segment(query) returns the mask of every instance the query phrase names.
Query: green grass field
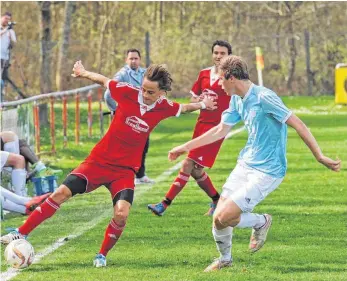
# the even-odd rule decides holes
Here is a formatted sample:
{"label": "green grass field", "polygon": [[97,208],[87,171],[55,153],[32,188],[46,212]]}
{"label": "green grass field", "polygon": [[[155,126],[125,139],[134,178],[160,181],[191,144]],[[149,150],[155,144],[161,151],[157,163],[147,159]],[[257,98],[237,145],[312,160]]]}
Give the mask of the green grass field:
{"label": "green grass field", "polygon": [[[108,268],[92,268],[92,261],[99,248],[107,225],[112,214],[112,205],[108,191],[103,187],[91,194],[76,197],[64,204],[54,217],[33,231],[29,238],[36,251],[40,252],[60,238],[77,233],[84,229],[88,230],[77,238],[72,240],[16,276],[11,280],[71,280],[75,281],[84,280],[223,280],[347,280],[346,220],[347,186],[347,106],[333,106],[333,97],[294,97],[283,99],[307,124],[325,153],[333,158],[337,156],[344,161],[341,173],[334,173],[317,163],[308,149],[293,130],[289,128],[288,143],[288,173],[280,187],[255,208],[255,212],[267,212],[273,215],[273,225],[266,244],[258,253],[252,255],[247,251],[251,229],[235,229],[233,240],[233,267],[214,273],[202,273],[203,269],[218,255],[211,231],[211,218],[203,216],[208,208],[209,199],[191,180],[162,218],[154,216],[147,210],[147,204],[160,202],[177,173],[176,171],[164,181],[155,185],[149,190],[139,187],[126,229],[115,248],[108,254]],[[151,145],[147,160],[148,175],[154,178],[176,164],[167,162],[167,153],[169,149],[190,139],[197,115],[192,113],[178,119],[172,118],[160,124],[151,136]],[[67,173],[81,162],[99,138],[97,134],[91,139],[86,137],[86,110],[84,106],[81,145],[73,144],[73,126],[69,128],[70,140],[68,148],[62,149],[61,124],[57,125],[57,158],[47,158],[53,167],[62,168]],[[208,172],[219,191],[226,178],[235,165],[238,153],[245,143],[248,134],[244,131],[225,141],[214,167]],[[6,227],[17,226],[25,220],[24,216],[9,216],[2,224],[2,234]],[[48,150],[50,146],[47,127],[43,132],[43,149]],[[94,218],[100,218],[95,227],[89,229],[88,225],[95,222]],[[2,263],[1,272],[7,271],[7,267]],[[97,121],[93,131],[97,133]]]}

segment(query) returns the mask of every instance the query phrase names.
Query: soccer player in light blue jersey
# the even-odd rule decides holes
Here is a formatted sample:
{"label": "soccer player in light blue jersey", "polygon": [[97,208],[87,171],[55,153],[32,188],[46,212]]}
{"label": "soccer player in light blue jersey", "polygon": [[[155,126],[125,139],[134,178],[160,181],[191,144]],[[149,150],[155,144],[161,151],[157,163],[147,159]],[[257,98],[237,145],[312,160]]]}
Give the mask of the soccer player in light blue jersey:
{"label": "soccer player in light blue jersey", "polygon": [[295,129],[298,134],[309,148],[317,161],[336,172],[340,171],[341,161],[331,159],[323,154],[313,135],[303,122],[283,104],[282,100],[271,90],[254,84],[250,81],[246,63],[238,56],[229,56],[222,59],[219,70],[220,83],[227,94],[232,96],[228,109],[223,112],[220,124],[210,130],[203,135],[173,149],[169,153],[169,160],[175,160],[181,155],[189,151],[216,141],[225,137],[233,126],[243,119],[248,135],[248,140],[244,149],[240,152],[236,166],[224,184],[222,193],[213,217],[213,234],[220,257],[206,268],[205,272],[218,270],[232,265],[232,257],[231,253],[233,228],[252,228],[249,248],[252,253],[258,251],[264,244],[272,222],[272,217],[268,214],[260,214],[252,213],[253,208],[262,201],[269,194],[279,186],[285,175],[287,167],[286,153],[287,133],[287,124]]}

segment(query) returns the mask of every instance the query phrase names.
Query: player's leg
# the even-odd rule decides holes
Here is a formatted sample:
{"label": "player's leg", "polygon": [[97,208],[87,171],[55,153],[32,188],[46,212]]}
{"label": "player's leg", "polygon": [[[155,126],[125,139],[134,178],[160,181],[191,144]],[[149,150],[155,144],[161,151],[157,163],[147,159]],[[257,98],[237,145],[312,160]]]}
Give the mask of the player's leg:
{"label": "player's leg", "polygon": [[233,228],[237,223],[242,212],[238,205],[237,205],[230,199],[231,195],[244,188],[247,181],[247,175],[240,165],[237,165],[231,173],[224,184],[222,193],[213,216],[213,224],[212,231],[216,246],[220,254],[220,257],[210,264],[204,271],[207,272],[218,270],[224,267],[231,266],[232,262],[232,256],[231,252],[232,246],[232,238]]}
{"label": "player's leg", "polygon": [[38,207],[33,211],[24,223],[17,229],[15,231],[1,237],[0,242],[4,244],[7,244],[16,239],[21,239],[26,238],[27,235],[44,221],[53,216],[60,207],[61,203],[62,204],[73,196],[79,193],[84,193],[86,190],[87,182],[86,180],[75,175],[70,174],[54,193],[49,197]]}
{"label": "player's leg", "polygon": [[269,194],[279,186],[283,179],[284,178],[274,178],[247,166],[241,165],[237,165],[237,166],[230,176],[223,188],[222,197],[227,198],[228,206],[237,206],[241,211],[241,213],[224,211],[223,216],[219,218],[223,223],[233,227],[242,228],[252,228],[252,232],[250,246],[250,250],[254,252],[260,249],[264,244],[266,240],[267,234],[271,226],[272,218],[269,214],[262,214],[252,213],[253,209]]}
{"label": "player's leg", "polygon": [[217,259],[205,269],[205,272],[220,270],[221,268],[231,266],[232,262],[231,247],[232,249],[232,233],[234,227],[241,228],[250,227],[258,229],[262,229],[267,224],[266,217],[262,215],[250,213],[244,213],[237,203],[235,203],[232,198],[224,198],[223,193],[217,206],[213,219],[213,229],[212,231],[217,248],[221,256]]}
{"label": "player's leg", "polygon": [[255,252],[262,248],[265,243],[269,230],[272,224],[272,216],[268,214],[262,214],[252,213],[253,209],[273,191],[278,187],[283,180],[283,178],[275,178],[248,167],[248,181],[244,190],[244,192],[237,193],[233,195],[234,202],[241,208],[243,212],[240,217],[240,222],[235,226],[239,228],[252,228],[252,233],[250,239],[249,249],[251,252]]}
{"label": "player's leg", "polygon": [[[5,151],[1,151],[1,158],[2,166],[8,167],[12,167],[11,176],[11,181],[14,188],[15,193],[18,195],[23,196],[27,196],[27,193],[25,185],[26,185],[26,178],[25,161],[23,156]],[[5,162],[4,164],[2,163]]]}
{"label": "player's leg", "polygon": [[212,202],[210,203],[210,207],[208,211],[205,215],[210,216],[212,216],[216,208],[220,196],[218,192],[215,188],[210,178],[206,172],[204,171],[204,167],[198,164],[195,164],[193,170],[191,174],[193,178],[194,178],[201,189],[211,198]]}
{"label": "player's leg", "polygon": [[4,144],[4,151],[11,152],[9,153],[19,154],[19,142],[18,137],[14,132],[10,131],[4,131],[0,133],[0,137],[1,137]]}
{"label": "player's leg", "polygon": [[126,225],[126,223],[130,210],[134,195],[134,189],[124,189],[116,194],[116,195],[113,199],[114,211],[114,215],[105,231],[104,239],[98,254],[97,255],[94,260],[94,267],[102,267],[106,266],[106,257],[108,253],[114,246],[117,242],[121,236]]}
{"label": "player's leg", "polygon": [[36,155],[32,150],[28,144],[27,143],[25,139],[19,139],[19,147],[20,153],[29,163],[33,165],[34,164],[40,161]]}
{"label": "player's leg", "polygon": [[38,158],[24,139],[19,139],[19,146],[20,154],[24,157],[26,161],[33,165],[33,167],[32,165],[33,171],[30,173],[29,178],[33,176],[34,176],[34,174],[38,173],[38,177],[44,177],[54,175],[60,176],[64,173],[63,172],[62,170],[54,170],[48,167],[41,161]]}
{"label": "player's leg", "polygon": [[24,205],[18,204],[17,203],[12,201],[5,197],[1,194],[0,196],[1,200],[1,205],[3,209],[7,211],[19,213],[24,215],[27,214],[27,209]]}
{"label": "player's leg", "polygon": [[241,211],[236,204],[231,204],[230,200],[221,196],[213,216],[213,223],[212,232],[216,245],[217,249],[220,254],[220,257],[214,260],[204,271],[207,272],[219,270],[225,267],[228,267],[232,265],[232,256],[231,252],[232,246],[232,240],[233,228],[230,224],[230,220],[237,219],[240,215]]}
{"label": "player's leg", "polygon": [[146,169],[145,164],[146,160],[146,156],[148,152],[149,148],[149,142],[150,144],[149,137],[148,137],[143,151],[141,163],[141,167],[140,168],[136,174],[135,183],[135,185],[140,184],[154,184],[155,182],[155,181],[149,178],[146,174]]}
{"label": "player's leg", "polygon": [[152,211],[155,215],[162,216],[167,207],[171,205],[172,202],[181,191],[187,183],[189,179],[191,173],[194,167],[194,161],[188,158],[187,158],[183,160],[183,162],[182,167],[178,175],[167,192],[163,201],[157,204],[152,204],[148,205],[148,209]]}

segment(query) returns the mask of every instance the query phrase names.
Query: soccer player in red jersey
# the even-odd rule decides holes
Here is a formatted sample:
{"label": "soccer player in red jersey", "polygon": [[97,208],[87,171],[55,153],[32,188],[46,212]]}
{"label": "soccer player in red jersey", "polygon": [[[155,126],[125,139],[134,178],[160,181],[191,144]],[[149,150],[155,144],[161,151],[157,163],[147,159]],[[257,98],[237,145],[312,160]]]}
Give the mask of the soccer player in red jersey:
{"label": "soccer player in red jersey", "polygon": [[[212,168],[224,138],[211,144],[190,151],[187,157],[183,161],[182,167],[178,175],[172,184],[163,201],[157,204],[152,204],[148,205],[148,209],[158,216],[162,216],[167,208],[178,194],[184,187],[188,181],[190,176],[193,177],[201,189],[205,191],[212,201],[209,210],[205,215],[212,216],[220,196],[208,175],[204,170],[205,167]],[[218,82],[218,68],[222,58],[232,53],[232,47],[227,41],[217,40],[212,44],[212,59],[215,66],[201,70],[197,79],[192,88],[191,93],[192,97],[190,101],[195,102],[205,97],[209,97],[215,100],[218,105],[218,109],[213,111],[201,110],[194,130],[193,139],[198,137],[219,124],[221,119],[221,113],[229,107],[230,98],[221,87]]]}
{"label": "soccer player in red jersey", "polygon": [[106,256],[110,249],[114,246],[124,230],[134,195],[134,177],[141,164],[142,153],[147,139],[150,133],[160,121],[173,116],[178,116],[182,113],[203,109],[216,110],[216,103],[207,97],[203,101],[191,104],[181,104],[167,100],[165,96],[166,92],[171,90],[172,78],[166,68],[161,65],[151,65],[146,71],[141,88],[134,87],[126,83],[122,83],[111,80],[106,77],[96,73],[86,71],[81,62],[77,61],[73,69],[73,76],[85,78],[102,85],[110,90],[113,99],[118,103],[118,107],[109,129],[105,135],[93,149],[87,158],[75,169],[70,173],[60,187],[39,207],[33,211],[24,224],[14,231],[0,238],[0,243],[7,244],[16,239],[23,239],[34,229],[44,221],[52,216],[59,209],[60,205],[76,194],[88,193],[103,185],[107,187],[111,193],[114,209],[114,215],[106,230],[103,242],[99,252],[94,260],[94,266],[99,267],[106,266]]}

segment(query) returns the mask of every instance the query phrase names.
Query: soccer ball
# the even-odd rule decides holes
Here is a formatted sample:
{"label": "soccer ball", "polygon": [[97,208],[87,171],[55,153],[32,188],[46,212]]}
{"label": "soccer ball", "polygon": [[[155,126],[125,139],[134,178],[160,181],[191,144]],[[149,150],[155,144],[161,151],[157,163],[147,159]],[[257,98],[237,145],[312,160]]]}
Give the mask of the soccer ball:
{"label": "soccer ball", "polygon": [[4,255],[5,255],[5,259],[9,265],[15,268],[24,268],[29,266],[34,260],[35,255],[33,246],[27,241],[24,239],[19,239],[13,241],[9,243],[5,250]]}

